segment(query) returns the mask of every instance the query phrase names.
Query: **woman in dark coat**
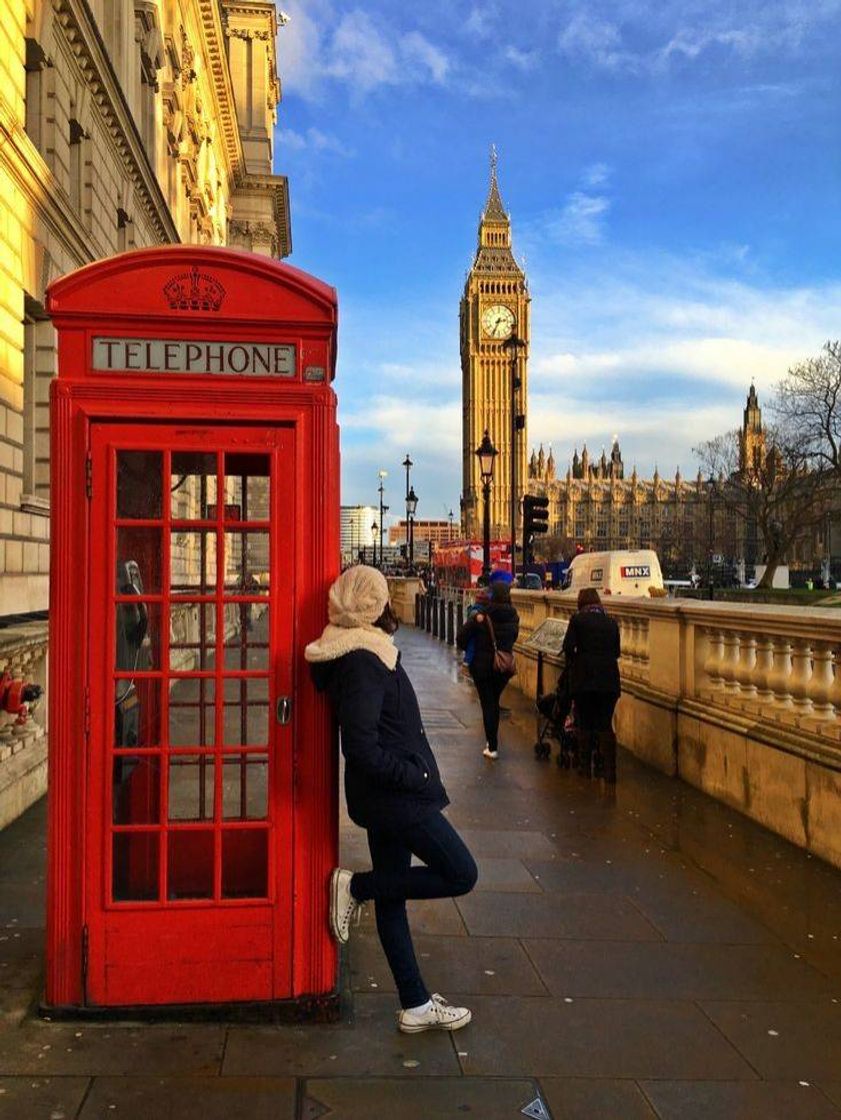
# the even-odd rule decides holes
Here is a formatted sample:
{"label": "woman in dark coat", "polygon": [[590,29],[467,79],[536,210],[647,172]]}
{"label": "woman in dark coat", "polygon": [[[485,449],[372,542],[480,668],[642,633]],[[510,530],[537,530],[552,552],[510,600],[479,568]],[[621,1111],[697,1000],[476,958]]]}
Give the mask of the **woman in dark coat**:
{"label": "woman in dark coat", "polygon": [[[467,1008],[450,1006],[440,995],[428,991],[419,971],[407,919],[406,900],[451,897],[468,893],[476,883],[477,869],[469,850],[440,811],[449,803],[421,718],[417,699],[392,638],[398,624],[389,604],[387,582],[378,570],[358,564],[342,573],[329,591],[329,623],[320,638],[305,648],[317,687],[331,695],[338,720],[345,763],[345,793],[350,819],[367,831],[372,870],[356,873],[337,867],[331,877],[331,927],[339,942],[347,942],[351,920],[361,902],[374,900],[378,935],[396,983],[402,1009],[398,1014],[398,1029],[409,1034],[436,1028],[451,1031],[467,1025],[472,1015]],[[424,865],[411,866],[413,855]]]}
{"label": "woman in dark coat", "polygon": [[620,654],[620,637],[617,622],[606,614],[597,590],[585,587],[578,595],[578,612],[571,618],[563,643],[570,674],[570,689],[575,707],[576,721],[580,736],[579,758],[581,768],[589,772],[593,755],[601,759],[603,775],[608,782],[616,781],[616,743],[612,728],[612,718],[620,693],[620,677],[618,665]]}
{"label": "woman in dark coat", "polygon": [[519,631],[519,616],[510,599],[510,589],[504,582],[494,581],[491,585],[491,600],[486,609],[468,618],[460,629],[456,641],[459,649],[465,650],[472,641],[472,656],[469,668],[480,700],[486,739],[483,755],[493,761],[499,758],[498,736],[500,713],[500,697],[510,678],[509,674],[500,673],[494,669],[494,638],[498,650],[512,653]]}

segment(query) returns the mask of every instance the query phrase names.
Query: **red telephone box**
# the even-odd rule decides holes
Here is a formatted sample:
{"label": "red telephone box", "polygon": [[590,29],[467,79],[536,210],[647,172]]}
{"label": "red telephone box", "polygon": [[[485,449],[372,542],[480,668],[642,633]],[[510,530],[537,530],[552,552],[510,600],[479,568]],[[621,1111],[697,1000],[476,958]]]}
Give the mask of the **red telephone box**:
{"label": "red telephone box", "polygon": [[337,311],[335,290],[293,267],[240,251],[176,246],[136,251],[85,267],[50,285],[47,305],[58,331],[59,375],[52,387],[50,742],[47,1002],[54,1007],[102,1007],[304,999],[335,991],[337,958],[327,921],[328,877],[337,855],[337,766],[333,730],[325,702],[312,688],[302,652],[326,621],[326,589],[339,570],[339,455],[334,393]]}

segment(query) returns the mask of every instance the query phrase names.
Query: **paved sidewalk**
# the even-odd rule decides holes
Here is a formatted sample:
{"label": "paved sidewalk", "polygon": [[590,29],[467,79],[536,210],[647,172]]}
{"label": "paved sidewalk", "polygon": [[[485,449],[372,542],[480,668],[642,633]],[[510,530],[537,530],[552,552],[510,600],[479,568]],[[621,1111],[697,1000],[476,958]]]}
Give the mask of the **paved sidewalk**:
{"label": "paved sidewalk", "polygon": [[[481,865],[479,886],[464,900],[412,904],[412,920],[427,981],[450,999],[473,1007],[474,1023],[454,1035],[401,1036],[395,1029],[396,998],[368,913],[350,943],[353,1020],[332,1026],[82,1025],[45,1023],[30,1013],[40,988],[43,915],[43,803],[0,836],[0,1120],[239,1120],[361,1120],[381,1116],[410,1120],[515,1119],[539,1096],[552,1120],[825,1120],[841,1118],[841,875],[690,788],[645,769],[622,754],[617,795],[533,758],[534,727],[528,704],[513,689],[504,697],[514,710],[503,724],[501,762],[484,761],[479,706],[453,651],[419,632],[404,629],[398,636],[453,803],[449,811]],[[352,867],[365,867],[365,837],[345,821],[343,831],[344,860]]]}

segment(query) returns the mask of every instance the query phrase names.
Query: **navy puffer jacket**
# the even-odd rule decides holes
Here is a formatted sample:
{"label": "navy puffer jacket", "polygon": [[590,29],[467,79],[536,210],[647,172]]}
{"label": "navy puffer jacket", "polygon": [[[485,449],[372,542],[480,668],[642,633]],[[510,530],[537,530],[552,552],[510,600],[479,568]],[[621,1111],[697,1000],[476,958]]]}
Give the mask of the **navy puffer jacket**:
{"label": "navy puffer jacket", "polygon": [[515,608],[509,603],[492,602],[465,621],[457,636],[457,648],[464,650],[470,642],[474,641],[474,652],[470,667],[473,676],[487,676],[492,674],[494,652],[490,629],[485,618],[487,614],[491,619],[498,650],[512,652],[519,633],[519,616]]}
{"label": "navy puffer jacket", "polygon": [[395,669],[389,670],[376,654],[366,650],[356,650],[331,661],[311,665],[316,686],[329,694],[333,701],[340,729],[342,751],[346,761],[345,788],[348,813],[356,824],[366,829],[393,830],[412,825],[431,813],[442,810],[449,802],[433,753],[424,730],[415,691],[399,659]]}

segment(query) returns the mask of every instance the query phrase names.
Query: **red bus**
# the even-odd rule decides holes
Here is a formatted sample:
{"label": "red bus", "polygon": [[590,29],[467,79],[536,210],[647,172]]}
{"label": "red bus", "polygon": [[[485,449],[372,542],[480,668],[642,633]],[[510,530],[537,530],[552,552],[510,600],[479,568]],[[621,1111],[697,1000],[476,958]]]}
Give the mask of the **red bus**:
{"label": "red bus", "polygon": [[[476,586],[481,575],[483,563],[483,546],[481,542],[465,540],[438,546],[435,551],[433,562],[436,582],[439,587],[469,587]],[[491,570],[500,569],[510,571],[510,541],[492,541],[490,547]]]}

